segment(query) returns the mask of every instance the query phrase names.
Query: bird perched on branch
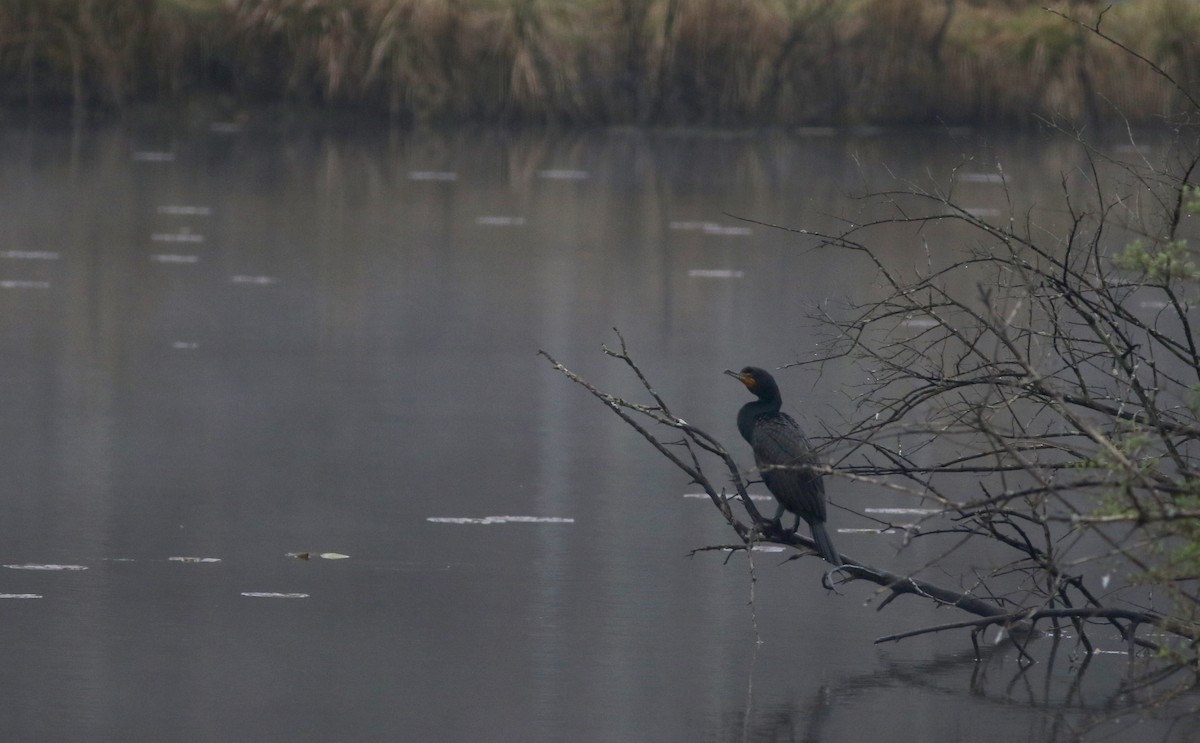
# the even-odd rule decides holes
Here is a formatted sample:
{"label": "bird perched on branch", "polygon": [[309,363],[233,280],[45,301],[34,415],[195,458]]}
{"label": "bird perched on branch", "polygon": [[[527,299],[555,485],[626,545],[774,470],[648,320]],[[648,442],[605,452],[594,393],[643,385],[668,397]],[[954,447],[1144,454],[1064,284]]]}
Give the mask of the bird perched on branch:
{"label": "bird perched on branch", "polygon": [[756,367],[745,367],[739,372],[728,370],[724,371],[741,382],[758,398],[744,405],[738,413],[737,424],[740,434],[752,447],[757,467],[766,486],[779,503],[774,519],[778,524],[785,510],[797,515],[792,531],[797,531],[801,517],[809,524],[814,542],[821,557],[834,566],[842,566],[842,561],[826,530],[826,505],[822,475],[812,470],[819,460],[798,424],[791,416],[781,412],[782,398],[776,381],[767,371]]}

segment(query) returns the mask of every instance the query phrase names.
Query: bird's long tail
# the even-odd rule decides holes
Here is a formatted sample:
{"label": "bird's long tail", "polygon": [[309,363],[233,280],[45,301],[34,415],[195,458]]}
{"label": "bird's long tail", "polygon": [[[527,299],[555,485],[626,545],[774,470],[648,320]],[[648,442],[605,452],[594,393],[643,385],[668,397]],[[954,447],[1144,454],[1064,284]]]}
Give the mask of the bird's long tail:
{"label": "bird's long tail", "polygon": [[838,552],[834,547],[824,523],[824,522],[815,521],[810,524],[813,539],[815,543],[818,552],[824,560],[836,567],[841,567],[843,563]]}

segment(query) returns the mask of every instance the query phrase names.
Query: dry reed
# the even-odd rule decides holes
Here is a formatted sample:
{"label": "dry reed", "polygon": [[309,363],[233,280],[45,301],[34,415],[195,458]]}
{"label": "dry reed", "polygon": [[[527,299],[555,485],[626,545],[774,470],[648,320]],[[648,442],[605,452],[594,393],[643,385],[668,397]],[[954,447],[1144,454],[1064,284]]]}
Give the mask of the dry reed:
{"label": "dry reed", "polygon": [[[746,125],[795,125],[879,123],[1030,123],[1034,114],[1087,122],[1120,117],[1141,121],[1173,113],[1179,94],[1160,84],[1126,54],[1033,4],[1014,0],[843,0],[250,0],[4,0],[0,5],[0,101],[6,107],[72,105],[78,110],[113,111],[135,104],[177,104],[205,100],[234,111],[269,103],[376,111],[402,121],[566,122]],[[1117,5],[1104,14],[1104,29],[1153,59],[1186,85],[1200,86],[1200,10],[1193,0],[1147,0]],[[1080,0],[1058,6],[1067,13],[1093,23],[1100,7]]]}

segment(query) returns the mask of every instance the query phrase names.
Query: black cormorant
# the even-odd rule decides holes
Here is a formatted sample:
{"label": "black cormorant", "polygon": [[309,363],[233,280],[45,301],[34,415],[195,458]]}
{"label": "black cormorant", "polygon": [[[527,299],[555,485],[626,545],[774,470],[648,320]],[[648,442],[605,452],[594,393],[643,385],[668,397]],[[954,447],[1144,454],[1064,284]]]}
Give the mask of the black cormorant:
{"label": "black cormorant", "polygon": [[758,367],[745,367],[739,372],[728,370],[724,371],[742,382],[757,398],[741,407],[737,417],[737,426],[742,436],[752,447],[757,467],[766,486],[779,503],[774,520],[779,522],[785,510],[797,515],[792,531],[797,531],[801,517],[809,524],[818,553],[829,563],[840,567],[843,563],[826,530],[826,504],[822,476],[811,468],[818,463],[818,458],[796,421],[781,410],[782,400],[778,386],[771,374]]}

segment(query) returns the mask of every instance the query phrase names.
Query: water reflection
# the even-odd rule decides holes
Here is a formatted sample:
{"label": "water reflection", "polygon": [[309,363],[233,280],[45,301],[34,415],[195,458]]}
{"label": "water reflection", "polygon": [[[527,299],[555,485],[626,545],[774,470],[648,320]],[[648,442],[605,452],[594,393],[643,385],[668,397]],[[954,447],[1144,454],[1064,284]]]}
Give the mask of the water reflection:
{"label": "water reflection", "polygon": [[[838,229],[841,215],[870,216],[851,196],[887,178],[946,177],[967,157],[978,160],[963,183],[980,209],[1008,208],[987,167],[998,161],[1031,201],[1073,163],[1071,151],[1035,141],[929,135],[793,137],[780,133],[615,132],[289,133],[201,128],[74,131],[0,129],[0,289],[0,378],[4,383],[1,560],[0,596],[43,598],[3,603],[8,655],[0,673],[0,731],[5,739],[518,740],[893,739],[898,724],[954,739],[983,728],[1035,740],[1053,740],[1044,711],[1070,708],[1079,693],[1001,702],[994,670],[980,695],[972,663],[942,649],[969,644],[963,636],[911,641],[896,655],[873,648],[873,637],[934,619],[928,607],[863,608],[863,596],[823,593],[817,565],[756,552],[753,612],[745,557],[691,551],[729,540],[718,519],[642,441],[548,369],[534,352],[545,347],[617,393],[636,389],[596,349],[618,325],[681,415],[733,443],[739,395],[722,382],[720,370],[750,362],[772,367],[814,354],[810,311],[875,291],[854,262],[763,224]],[[833,368],[792,374],[788,384],[810,420],[839,420],[852,379]],[[841,523],[849,552],[890,564],[900,537]],[[899,230],[884,248],[887,261],[927,261],[926,235]],[[831,498],[858,509],[912,506],[831,487]],[[306,561],[287,556],[313,544],[352,559]]]}
{"label": "water reflection", "polygon": [[[1048,637],[1029,648],[1038,660],[1033,664],[1021,663],[1018,651],[1009,645],[989,648],[980,662],[971,653],[937,652],[923,660],[901,660],[884,657],[872,671],[825,684],[789,704],[756,704],[757,653],[752,660],[744,710],[726,712],[723,733],[712,740],[772,741],[785,740],[824,741],[877,735],[882,739],[957,740],[1015,736],[1022,740],[1073,741],[1123,735],[1131,714],[1137,718],[1172,694],[1172,689],[1147,662],[1131,663],[1124,652],[1119,658],[1083,655],[1069,641]],[[1149,741],[1191,740],[1188,712],[1163,713],[1160,728],[1146,734]],[[877,709],[878,715],[864,720],[862,709]],[[1040,710],[1038,714],[1022,715],[1025,710]]]}

